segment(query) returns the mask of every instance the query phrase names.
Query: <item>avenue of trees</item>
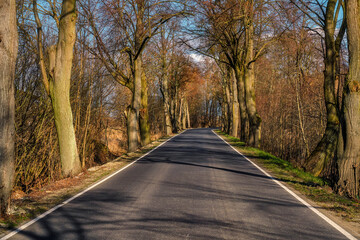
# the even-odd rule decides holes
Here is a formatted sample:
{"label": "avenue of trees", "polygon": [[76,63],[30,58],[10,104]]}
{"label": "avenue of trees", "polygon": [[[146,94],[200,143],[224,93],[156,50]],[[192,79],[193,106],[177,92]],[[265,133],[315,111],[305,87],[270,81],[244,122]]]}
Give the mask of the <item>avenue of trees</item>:
{"label": "avenue of trees", "polygon": [[11,193],[14,189],[26,192],[60,178],[71,177],[92,166],[103,163],[126,152],[133,152],[161,136],[174,134],[186,128],[207,127],[221,127],[222,131],[239,138],[249,146],[261,148],[291,162],[296,166],[328,180],[337,193],[353,198],[359,196],[360,164],[360,61],[360,0],[294,0],[286,1],[264,0],[198,0],[194,1],[128,0],[3,0],[0,5],[0,214],[4,216],[9,213]]}

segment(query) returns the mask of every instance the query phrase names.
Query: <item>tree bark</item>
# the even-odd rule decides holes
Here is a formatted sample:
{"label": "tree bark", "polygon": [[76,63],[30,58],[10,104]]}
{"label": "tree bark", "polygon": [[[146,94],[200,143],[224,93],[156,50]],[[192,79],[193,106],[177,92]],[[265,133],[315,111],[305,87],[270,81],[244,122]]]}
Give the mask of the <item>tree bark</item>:
{"label": "tree bark", "polygon": [[245,59],[244,74],[245,96],[246,109],[248,114],[249,120],[249,132],[248,145],[259,148],[260,146],[260,139],[261,119],[258,113],[256,108],[255,97],[255,76],[254,63],[255,65],[254,58],[254,42],[253,38],[254,32],[253,19],[253,15],[252,11],[251,11],[247,20],[247,27],[245,30],[245,50],[246,54]]}
{"label": "tree bark", "polygon": [[128,108],[127,115],[128,139],[128,152],[134,152],[138,149],[139,145],[139,118],[141,103],[142,81],[142,75],[141,71],[142,67],[141,64],[141,60],[138,58],[134,60],[133,67],[133,78],[132,99],[131,104]]}
{"label": "tree bark", "polygon": [[189,107],[188,100],[186,104],[186,109],[187,123],[187,128],[191,128],[190,116]]}
{"label": "tree bark", "polygon": [[[170,109],[169,87],[169,82],[167,70],[166,52],[166,48],[163,44],[162,46],[161,59],[162,60],[161,69],[162,72],[160,88],[163,96],[164,117],[165,126],[164,127],[165,134],[169,136],[170,135],[172,134],[172,129]],[[163,43],[164,41],[164,31],[161,31],[161,39]]]}
{"label": "tree bark", "polygon": [[73,54],[73,50],[76,38],[76,21],[77,17],[76,8],[76,0],[68,0],[62,2],[61,17],[59,24],[59,30],[58,41],[56,45],[49,48],[49,71],[46,70],[42,51],[42,34],[41,25],[37,11],[37,2],[34,0],[34,10],[35,18],[38,28],[38,48],[40,60],[40,68],[42,73],[44,86],[51,99],[59,144],[60,153],[60,157],[62,165],[62,173],[64,177],[75,175],[81,171],[80,161],[76,141],[70,99],[70,88]]}
{"label": "tree bark", "polygon": [[338,193],[354,198],[359,196],[360,157],[360,17],[359,13],[360,9],[360,2],[357,0],[345,0],[346,10],[346,20],[348,29],[347,33],[349,50],[349,72],[347,76],[344,93],[343,112],[344,121],[342,124],[343,145],[344,147],[342,156],[338,156],[338,168],[339,178],[336,187]]}
{"label": "tree bark", "polygon": [[148,108],[148,91],[147,80],[142,65],[143,64],[141,58],[140,60],[141,64],[141,68],[138,69],[141,71],[141,103],[140,120],[139,118],[141,141],[141,145],[144,146],[150,143],[151,142],[150,135],[149,115]]}
{"label": "tree bark", "polygon": [[18,45],[18,36],[16,22],[16,4],[15,0],[3,0],[0,4],[0,87],[0,215],[3,217],[9,213],[10,207],[10,198],[14,180],[14,164],[15,160],[14,151],[14,139],[15,135],[14,122],[15,107],[14,92],[14,84],[15,68]]}
{"label": "tree bark", "polygon": [[240,114],[240,140],[244,142],[248,142],[248,135],[249,121],[246,104],[245,93],[245,92],[244,72],[242,67],[236,64],[235,69],[235,73],[237,81],[238,89],[239,108]]}
{"label": "tree bark", "polygon": [[326,50],[324,62],[325,67],[324,72],[324,91],[325,103],[327,115],[327,121],[324,135],[306,161],[304,165],[305,170],[310,172],[317,176],[330,176],[332,163],[334,159],[338,141],[340,122],[339,108],[335,91],[336,71],[336,64],[343,36],[345,31],[344,26],[343,26],[335,41],[334,38],[336,23],[333,18],[337,0],[332,0],[328,2],[324,29],[325,35],[325,46]]}
{"label": "tree bark", "polygon": [[239,135],[239,119],[240,115],[239,108],[238,87],[238,82],[235,73],[233,69],[229,69],[230,73],[231,86],[232,98],[232,112],[231,110],[232,118],[232,124],[231,135],[235,137],[238,137]]}

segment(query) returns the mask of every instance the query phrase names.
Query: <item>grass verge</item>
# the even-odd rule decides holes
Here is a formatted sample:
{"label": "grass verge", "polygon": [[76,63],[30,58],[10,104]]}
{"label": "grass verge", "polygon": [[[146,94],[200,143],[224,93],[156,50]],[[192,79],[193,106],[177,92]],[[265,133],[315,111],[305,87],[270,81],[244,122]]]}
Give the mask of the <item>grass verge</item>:
{"label": "grass verge", "polygon": [[237,138],[228,135],[218,130],[214,131],[221,136],[225,140],[234,147],[257,164],[268,171],[274,177],[278,180],[286,184],[313,202],[322,209],[328,210],[338,217],[347,222],[351,223],[352,227],[350,228],[360,235],[360,201],[347,198],[334,193],[328,183],[321,178],[315,176],[300,169],[293,167],[291,163],[276,157],[266,152],[256,148],[248,147]]}
{"label": "grass verge", "polygon": [[12,215],[5,219],[0,219],[0,237],[4,235],[9,231],[40,215],[41,214],[61,203],[89,187],[95,183],[134,161],[169,139],[172,136],[168,136],[159,139],[133,153],[123,155],[103,165],[93,167],[81,173],[77,176],[60,180],[49,184],[39,189],[37,189],[28,194],[18,197],[13,197],[12,202]]}

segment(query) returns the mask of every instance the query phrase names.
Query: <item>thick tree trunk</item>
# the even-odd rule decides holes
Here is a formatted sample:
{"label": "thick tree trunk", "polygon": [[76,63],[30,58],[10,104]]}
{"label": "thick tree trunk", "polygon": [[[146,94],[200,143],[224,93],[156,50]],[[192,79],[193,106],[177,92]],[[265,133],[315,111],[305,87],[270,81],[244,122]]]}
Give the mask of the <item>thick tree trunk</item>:
{"label": "thick tree trunk", "polygon": [[246,59],[244,69],[245,98],[246,106],[247,111],[249,119],[249,134],[248,145],[255,147],[260,147],[260,131],[261,119],[258,113],[256,108],[255,97],[255,81],[254,62],[250,63],[254,60],[254,53],[253,55],[254,48],[254,44],[253,39],[254,29],[252,19],[250,19],[248,27],[245,31],[246,39],[245,43]]}
{"label": "thick tree trunk", "polygon": [[81,168],[76,141],[73,122],[73,118],[70,101],[70,88],[73,54],[73,50],[76,38],[76,21],[77,17],[75,0],[70,0],[66,1],[63,1],[62,6],[61,16],[65,16],[60,19],[58,42],[55,49],[51,50],[55,52],[55,62],[50,64],[50,66],[54,66],[54,71],[53,80],[50,84],[50,95],[52,102],[54,112],[55,124],[57,129],[60,151],[60,155],[62,166],[62,172],[64,177],[74,175],[80,172]]}
{"label": "thick tree trunk", "polygon": [[148,108],[148,90],[147,81],[142,65],[142,60],[140,60],[141,64],[141,68],[139,65],[139,69],[141,72],[141,100],[140,121],[139,123],[140,125],[141,145],[144,146],[150,143],[151,142],[150,135],[149,115]]}
{"label": "thick tree trunk", "polygon": [[187,128],[191,128],[190,115],[189,106],[188,101],[186,105],[186,109],[187,123]]}
{"label": "thick tree trunk", "polygon": [[186,125],[187,113],[186,109],[187,107],[187,102],[185,99],[183,106],[184,104],[182,111],[182,117],[181,121],[182,125],[182,129],[186,129]]}
{"label": "thick tree trunk", "polygon": [[0,215],[4,216],[8,214],[10,209],[10,197],[14,179],[14,139],[15,135],[14,122],[15,103],[14,98],[14,84],[15,68],[18,44],[18,38],[16,22],[16,4],[15,0],[3,0],[0,4],[0,87]]}
{"label": "thick tree trunk", "polygon": [[68,0],[62,2],[61,17],[59,24],[59,30],[58,41],[56,45],[49,48],[49,71],[46,70],[44,61],[42,41],[42,33],[40,20],[37,11],[37,2],[34,0],[34,9],[35,19],[38,29],[38,49],[40,61],[40,67],[43,79],[44,87],[51,99],[54,113],[55,122],[59,144],[60,152],[60,156],[62,167],[62,172],[64,177],[75,175],[81,171],[80,161],[76,142],[73,119],[70,101],[70,89],[71,75],[74,46],[76,38],[76,21],[77,17],[76,6],[76,0]]}
{"label": "thick tree trunk", "polygon": [[141,103],[142,81],[142,75],[141,71],[142,67],[141,65],[141,61],[138,57],[138,59],[134,60],[133,73],[133,84],[132,99],[131,104],[128,108],[127,113],[127,117],[128,139],[128,152],[135,152],[139,147],[139,119]]}
{"label": "thick tree trunk", "polygon": [[182,128],[182,123],[183,109],[184,97],[181,97],[180,100],[177,117],[176,119],[178,131],[180,131],[184,128]]}
{"label": "thick tree trunk", "polygon": [[128,143],[128,152],[134,152],[138,149],[139,145],[138,138],[138,111],[130,105],[127,110],[127,123]]}
{"label": "thick tree trunk", "polygon": [[163,95],[164,112],[165,124],[165,134],[167,135],[171,135],[172,133],[171,115],[170,111],[170,107],[169,88],[169,83],[167,71],[166,66],[165,56],[163,56],[162,77],[161,91]]}
{"label": "thick tree trunk", "polygon": [[237,83],[238,89],[239,112],[240,116],[240,140],[244,142],[247,142],[248,136],[248,129],[249,121],[248,114],[246,109],[245,96],[245,90],[244,75],[241,67],[237,65],[235,67],[235,75]]}
{"label": "thick tree trunk", "polygon": [[339,179],[336,185],[336,189],[340,194],[347,195],[351,197],[355,197],[359,196],[360,157],[360,18],[359,14],[360,10],[360,2],[357,0],[345,0],[346,10],[346,19],[348,30],[347,34],[349,47],[349,72],[347,77],[345,86],[343,110],[344,121],[342,124],[342,130],[344,149],[343,154],[338,157]]}
{"label": "thick tree trunk", "polygon": [[[231,110],[231,99],[230,88],[228,83],[227,82],[225,86],[226,104],[226,122],[227,120],[226,126],[226,130],[225,130],[227,134],[230,134],[232,120],[231,115],[232,117]],[[229,78],[228,81],[230,80]]]}
{"label": "thick tree trunk", "polygon": [[324,91],[325,103],[327,114],[327,122],[325,132],[322,138],[304,164],[305,169],[317,176],[330,176],[332,172],[332,167],[337,147],[340,124],[338,105],[335,89],[336,73],[336,64],[341,41],[344,33],[340,32],[335,42],[334,38],[336,23],[333,18],[337,0],[332,0],[328,2],[326,13],[326,19],[324,28],[326,53],[324,61],[325,68],[324,71]]}
{"label": "thick tree trunk", "polygon": [[239,108],[238,87],[238,82],[233,69],[229,69],[231,75],[230,76],[231,85],[232,99],[232,108],[231,112],[232,116],[231,118],[232,120],[232,124],[231,135],[235,137],[238,137],[239,135],[239,119],[240,115]]}
{"label": "thick tree trunk", "polygon": [[330,48],[327,52],[327,56],[325,60],[324,81],[324,90],[325,102],[327,113],[327,122],[325,132],[322,138],[314,150],[304,164],[304,168],[308,171],[312,173],[316,176],[324,176],[329,175],[331,170],[329,168],[334,158],[337,146],[339,131],[339,125],[340,123],[338,110],[336,100],[334,85],[336,76],[334,71],[335,69],[335,65],[333,57],[333,52]]}
{"label": "thick tree trunk", "polygon": [[360,165],[360,92],[350,92],[344,96],[344,118],[343,129],[346,131],[343,131],[344,149],[343,155],[339,156],[338,163],[338,170],[339,178],[336,187],[337,192],[343,195],[346,195],[350,197],[354,197],[359,196]]}

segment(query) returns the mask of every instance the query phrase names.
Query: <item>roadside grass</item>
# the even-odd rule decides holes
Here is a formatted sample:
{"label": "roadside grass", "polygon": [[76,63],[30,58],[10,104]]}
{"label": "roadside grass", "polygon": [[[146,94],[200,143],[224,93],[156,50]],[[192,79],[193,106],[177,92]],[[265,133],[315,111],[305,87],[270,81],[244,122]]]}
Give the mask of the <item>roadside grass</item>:
{"label": "roadside grass", "polygon": [[237,149],[243,154],[271,173],[272,176],[279,181],[287,184],[315,203],[320,207],[324,209],[329,210],[348,222],[360,224],[360,200],[353,200],[339,195],[333,192],[328,182],[321,178],[313,176],[313,175],[293,166],[290,162],[283,160],[272,155],[271,154],[256,148],[248,147],[237,138],[228,135],[218,130],[214,131],[221,136],[230,144]]}
{"label": "roadside grass", "polygon": [[35,189],[30,193],[18,199],[12,199],[12,214],[5,219],[0,219],[0,237],[8,231],[13,229],[36,217],[84,190],[118,170],[134,161],[155,148],[167,140],[172,136],[165,136],[155,141],[133,153],[126,153],[119,157],[104,164],[90,168],[74,177],[60,180],[49,184],[39,189]]}

